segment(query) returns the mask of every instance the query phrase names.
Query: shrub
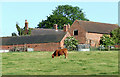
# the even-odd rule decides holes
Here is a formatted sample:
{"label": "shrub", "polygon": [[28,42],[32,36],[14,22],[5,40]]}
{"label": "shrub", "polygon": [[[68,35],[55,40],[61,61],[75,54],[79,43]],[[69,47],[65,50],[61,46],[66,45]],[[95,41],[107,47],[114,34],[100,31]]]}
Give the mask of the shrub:
{"label": "shrub", "polygon": [[68,50],[76,50],[77,49],[78,41],[79,40],[77,40],[73,37],[67,37],[64,42],[65,45]]}

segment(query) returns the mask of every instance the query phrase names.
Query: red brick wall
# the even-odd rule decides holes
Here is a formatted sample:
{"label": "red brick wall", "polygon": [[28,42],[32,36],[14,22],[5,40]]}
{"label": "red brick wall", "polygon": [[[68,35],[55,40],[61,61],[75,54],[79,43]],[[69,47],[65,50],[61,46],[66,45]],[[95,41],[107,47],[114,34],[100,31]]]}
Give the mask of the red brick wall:
{"label": "red brick wall", "polygon": [[[104,36],[103,35],[103,34],[94,33],[90,33],[86,32],[86,39],[87,41],[85,42],[92,45],[90,46],[99,46],[100,42],[100,37]],[[90,42],[91,39],[91,43]]]}
{"label": "red brick wall", "polygon": [[60,48],[60,43],[42,43],[38,44],[34,44],[34,50],[37,51],[54,51],[59,48]]}
{"label": "red brick wall", "polygon": [[6,45],[0,46],[2,49],[8,50],[13,48],[14,47],[24,47],[25,46],[29,48],[34,48],[34,51],[55,51],[57,49],[64,48],[64,41],[66,38],[67,37],[71,36],[70,35],[68,31],[66,34],[60,42],[61,43],[57,42],[59,43],[43,43],[33,44],[19,45]]}
{"label": "red brick wall", "polygon": [[[89,33],[84,30],[85,29],[81,27],[79,23],[78,21],[77,23],[77,19],[71,26],[69,30],[68,30],[71,36],[74,36],[79,42],[79,43],[83,44],[87,44],[85,43],[90,44],[90,39],[91,41],[91,46],[98,46],[100,42],[100,37],[104,36],[102,35],[104,34],[93,33]],[[74,30],[78,30],[78,35],[73,35]]]}
{"label": "red brick wall", "polygon": [[[77,21],[75,21],[71,26],[69,30],[67,31],[71,34],[70,35],[75,37],[79,42],[80,43],[85,43],[86,41],[86,31],[81,27]],[[78,35],[73,35],[74,30],[78,30]]]}
{"label": "red brick wall", "polygon": [[24,47],[24,45],[3,45],[1,46],[0,47],[1,48],[5,50],[8,50],[14,47]]}
{"label": "red brick wall", "polygon": [[64,48],[64,41],[66,38],[71,36],[68,31],[65,36],[63,38],[60,43],[60,47],[63,48]]}
{"label": "red brick wall", "polygon": [[[26,44],[25,46],[26,46],[29,48],[34,48],[34,51],[54,51],[59,48],[60,48],[60,43],[40,43],[38,44]],[[13,47],[13,45],[4,45],[0,46],[3,50],[4,49],[8,50],[12,48]],[[25,45],[15,45],[14,46],[15,47],[25,47],[23,46]]]}

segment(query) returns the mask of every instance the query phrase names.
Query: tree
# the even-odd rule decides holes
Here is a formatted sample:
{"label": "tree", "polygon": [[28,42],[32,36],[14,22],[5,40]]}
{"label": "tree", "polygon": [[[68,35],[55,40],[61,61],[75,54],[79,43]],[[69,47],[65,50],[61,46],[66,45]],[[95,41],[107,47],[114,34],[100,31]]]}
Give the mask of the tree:
{"label": "tree", "polygon": [[108,35],[104,34],[101,38],[100,43],[102,44],[100,45],[104,45],[107,49],[108,46],[113,45],[115,44],[113,38],[112,38]]}
{"label": "tree", "polygon": [[41,20],[43,21],[38,24],[39,28],[53,28],[54,23],[55,24],[58,24],[58,29],[62,29],[65,23],[67,23],[72,24],[72,23],[68,18],[61,15],[49,15],[51,16],[47,17],[47,20]]}
{"label": "tree", "polygon": [[22,35],[22,29],[17,25],[19,24],[16,24],[17,32],[18,30],[18,35]]}
{"label": "tree", "polygon": [[28,30],[28,34],[26,35],[31,35],[31,30],[33,30],[33,28],[29,28]]}
{"label": "tree", "polygon": [[100,44],[106,46],[104,47],[108,48],[108,46],[118,44],[120,44],[120,27],[118,27],[118,28],[112,31],[111,32],[110,37],[109,35],[105,35],[105,34],[101,37]]}
{"label": "tree", "polygon": [[[25,28],[20,28],[18,24],[16,24],[16,26],[18,33],[19,36],[26,35],[30,35],[31,33],[32,28],[28,28],[28,32],[26,34],[26,28],[24,27]],[[17,36],[17,34],[16,33],[12,33],[12,36]]]}
{"label": "tree", "polygon": [[12,36],[16,36],[18,35],[14,32],[13,31]]}
{"label": "tree", "polygon": [[73,37],[67,37],[64,41],[64,43],[67,49],[70,50],[76,50],[78,44],[78,40],[77,40]]}
{"label": "tree", "polygon": [[120,44],[120,27],[118,27],[118,28],[112,31],[111,33],[112,41],[113,39],[115,44]]}
{"label": "tree", "polygon": [[61,29],[63,29],[63,25],[66,24],[70,23],[69,24],[71,25],[76,19],[80,20],[84,20],[87,21],[89,20],[85,18],[85,14],[81,11],[83,10],[78,7],[73,7],[70,5],[58,5],[60,6],[56,7],[55,11],[54,9],[51,15],[49,16],[47,16],[47,20],[41,20],[43,21],[38,24],[38,28],[53,28],[54,23],[55,24],[58,24],[58,28]]}
{"label": "tree", "polygon": [[80,8],[76,6],[77,7],[74,7],[70,5],[59,5],[58,8],[57,6],[55,10],[53,10],[53,14],[56,15],[61,15],[68,18],[69,19],[73,22],[77,19],[78,20],[83,20],[87,21],[89,20],[85,18],[85,14],[83,12],[81,8],[80,10]]}

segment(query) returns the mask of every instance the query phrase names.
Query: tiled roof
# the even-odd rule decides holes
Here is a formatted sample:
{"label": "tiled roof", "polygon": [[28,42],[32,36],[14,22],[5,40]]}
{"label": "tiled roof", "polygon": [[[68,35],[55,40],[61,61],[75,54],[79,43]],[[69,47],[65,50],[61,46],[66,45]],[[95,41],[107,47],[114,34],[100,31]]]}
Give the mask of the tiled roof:
{"label": "tiled roof", "polygon": [[57,31],[54,29],[47,29],[35,28],[37,29],[33,29],[31,32],[32,37],[34,35],[54,35],[62,34],[66,33],[62,30],[57,30]]}
{"label": "tiled roof", "polygon": [[56,34],[52,35],[48,34],[50,35],[41,35],[27,36],[23,36],[9,37],[2,37],[2,45],[11,45],[15,44],[13,45],[20,44],[29,44],[42,43],[56,42],[60,42],[66,33],[64,32],[65,33],[54,35]]}
{"label": "tiled roof", "polygon": [[114,24],[102,23],[89,21],[76,20],[82,28],[83,28],[88,32],[95,33],[108,34],[113,30],[116,28],[118,28],[118,25]]}

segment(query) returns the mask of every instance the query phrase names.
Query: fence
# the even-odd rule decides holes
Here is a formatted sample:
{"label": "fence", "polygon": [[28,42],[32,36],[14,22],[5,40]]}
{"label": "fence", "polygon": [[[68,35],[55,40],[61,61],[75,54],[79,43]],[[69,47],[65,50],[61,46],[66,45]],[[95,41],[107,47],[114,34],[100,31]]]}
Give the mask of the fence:
{"label": "fence", "polygon": [[77,50],[80,51],[90,51],[90,45],[88,44],[80,44],[77,46]]}
{"label": "fence", "polygon": [[98,46],[100,47],[90,47],[90,50],[93,51],[119,51],[120,49],[120,48],[115,46],[116,45],[110,45],[106,47],[103,45]]}
{"label": "fence", "polygon": [[77,51],[120,51],[120,46],[116,45],[118,46],[114,45],[109,46],[105,47],[104,45],[101,45],[97,47],[93,47],[88,44],[79,44],[77,47]]}
{"label": "fence", "polygon": [[7,52],[9,52],[9,50],[0,50],[0,53]]}

